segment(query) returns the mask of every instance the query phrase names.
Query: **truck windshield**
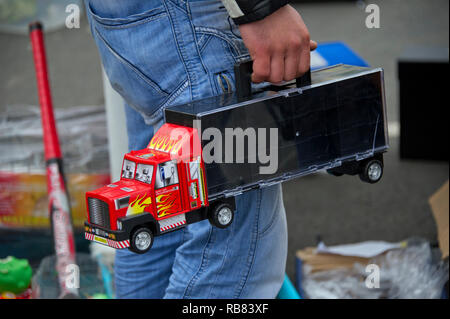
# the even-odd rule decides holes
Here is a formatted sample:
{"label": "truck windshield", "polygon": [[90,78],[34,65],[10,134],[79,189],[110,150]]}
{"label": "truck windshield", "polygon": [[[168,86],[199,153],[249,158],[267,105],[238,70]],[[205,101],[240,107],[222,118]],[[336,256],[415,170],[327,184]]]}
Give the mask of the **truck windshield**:
{"label": "truck windshield", "polygon": [[124,160],[122,171],[122,178],[132,179],[134,178],[136,163],[132,161],[128,160]]}
{"label": "truck windshield", "polygon": [[136,172],[136,180],[150,184],[152,180],[153,168],[153,166],[152,165],[144,164],[138,164]]}

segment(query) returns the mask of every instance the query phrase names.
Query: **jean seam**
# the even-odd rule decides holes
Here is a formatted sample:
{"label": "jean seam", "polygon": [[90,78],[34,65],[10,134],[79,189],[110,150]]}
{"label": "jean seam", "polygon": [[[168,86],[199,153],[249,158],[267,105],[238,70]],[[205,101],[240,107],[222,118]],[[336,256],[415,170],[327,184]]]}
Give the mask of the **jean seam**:
{"label": "jean seam", "polygon": [[128,101],[126,101],[127,104],[137,112],[141,114],[144,118],[144,122],[148,125],[154,123],[151,123],[164,115],[162,113],[167,106],[169,106],[167,104],[171,102],[184,92],[184,91],[187,87],[187,80],[184,80],[186,81],[180,83],[174,91],[165,101],[165,102],[159,104],[156,109],[153,113],[149,114],[137,106]]}
{"label": "jean seam", "polygon": [[264,228],[264,230],[259,233],[258,236],[261,238],[265,236],[270,230],[277,220],[278,218],[279,212],[280,211],[276,210],[275,211],[273,214],[270,224]]}
{"label": "jean seam", "polygon": [[201,40],[203,37],[207,37],[203,44],[201,45],[200,49],[200,53],[204,53],[203,52],[207,45],[210,41],[212,37],[208,34],[202,34],[202,36]]}
{"label": "jean seam", "polygon": [[182,239],[181,244],[180,246],[186,242],[186,229],[187,231],[186,227],[182,227],[184,228],[180,231],[184,232],[182,234]]}
{"label": "jean seam", "polygon": [[[229,245],[231,237],[232,234],[230,234],[227,237],[226,248],[225,246],[225,251],[223,254],[222,262],[218,271],[217,270],[216,278],[219,277],[220,274],[225,265],[225,262],[227,254],[229,249]],[[210,297],[215,298],[212,293],[214,286],[214,284],[212,284],[210,289],[209,296]],[[232,223],[230,232],[232,233],[233,231],[233,229],[234,223],[233,225]]]}
{"label": "jean seam", "polygon": [[[184,48],[183,44],[179,42],[178,36],[180,33],[177,24],[175,20],[176,16],[172,18],[172,11],[167,4],[166,1],[162,1],[168,13],[168,16],[174,37],[175,42],[177,47],[177,51],[185,69],[189,84],[190,90],[190,99],[192,100],[193,96],[192,95],[192,85],[194,81],[195,83],[195,74],[191,74],[190,69],[189,63],[186,60],[183,53],[184,49]],[[171,3],[173,2],[169,1],[167,1]]]}
{"label": "jean seam", "polygon": [[248,53],[245,53],[241,54],[235,57],[237,62],[241,61],[242,60],[246,60],[250,58],[250,54]]}
{"label": "jean seam", "polygon": [[159,117],[164,118],[164,110],[179,96],[183,93],[188,86],[188,80],[183,81],[185,82],[181,82],[170,96],[162,103],[158,106],[156,111],[149,115],[147,115],[150,119],[150,121],[153,121]]}
{"label": "jean seam", "polygon": [[[241,51],[237,46],[231,39],[233,37],[226,34],[219,30],[213,28],[196,26],[195,28],[195,32],[209,35],[214,36],[223,40],[229,44],[233,49],[235,51],[237,56],[243,55]],[[236,40],[240,40],[237,37]]]}
{"label": "jean seam", "polygon": [[[125,26],[130,26],[135,25],[136,22],[140,22],[143,20],[152,19],[155,17],[159,18],[160,15],[167,12],[161,11],[164,6],[160,6],[143,12],[126,17],[118,18],[102,18],[92,10],[90,2],[86,7],[87,15],[92,17],[95,21],[101,25],[106,27]],[[120,23],[116,25],[112,24],[109,24],[105,21],[109,21],[113,23]]]}
{"label": "jean seam", "polygon": [[257,207],[256,212],[254,229],[252,231],[252,236],[250,250],[249,255],[247,261],[247,269],[246,273],[242,277],[238,287],[234,296],[235,300],[240,297],[247,281],[252,268],[254,262],[255,254],[256,249],[258,240],[258,233],[259,219],[261,207],[261,191],[257,189]]}
{"label": "jean seam", "polygon": [[200,53],[200,49],[198,45],[197,35],[195,31],[195,27],[193,23],[191,14],[189,6],[187,6],[187,12],[189,19],[190,24],[192,32],[192,37],[193,35],[195,47],[197,52],[200,63],[206,75],[207,73],[208,75],[208,70],[206,67],[201,54]]}
{"label": "jean seam", "polygon": [[202,256],[200,265],[198,269],[194,275],[193,275],[188,284],[183,294],[183,299],[189,298],[189,297],[194,286],[199,277],[203,272],[205,268],[208,264],[208,255],[211,243],[212,234],[213,232],[213,227],[209,226],[209,231],[208,238],[202,252]]}
{"label": "jean seam", "polygon": [[105,24],[96,20],[96,22],[100,24],[103,28],[110,29],[125,29],[133,27],[150,22],[164,17],[168,15],[165,11],[160,13],[156,14],[153,16],[136,21],[127,23],[126,24],[112,25]]}
{"label": "jean seam", "polygon": [[[275,223],[276,219],[277,220],[279,213],[280,212],[276,209],[275,209],[272,214],[272,216],[269,223],[264,229],[259,232],[258,236],[260,237],[264,237],[264,236],[271,228]],[[280,205],[276,206],[277,207]]]}
{"label": "jean seam", "polygon": [[[181,11],[186,14],[188,12],[185,9],[178,4],[173,1],[169,0],[164,0],[168,2],[169,2],[175,7]],[[186,2],[182,1],[185,3],[183,3],[186,7]]]}
{"label": "jean seam", "polygon": [[127,60],[114,50],[109,44],[101,35],[97,28],[94,28],[96,34],[105,45],[112,54],[116,57],[119,62],[130,69],[137,75],[146,83],[149,85],[161,94],[166,96],[169,95],[168,93],[158,86],[155,82],[150,79],[145,75],[136,67],[134,66]]}
{"label": "jean seam", "polygon": [[177,86],[177,87],[174,91],[168,98],[166,101],[161,104],[158,108],[164,108],[170,105],[171,102],[184,92],[184,91],[187,87],[189,83],[188,80],[184,80],[186,81],[181,82],[181,84]]}

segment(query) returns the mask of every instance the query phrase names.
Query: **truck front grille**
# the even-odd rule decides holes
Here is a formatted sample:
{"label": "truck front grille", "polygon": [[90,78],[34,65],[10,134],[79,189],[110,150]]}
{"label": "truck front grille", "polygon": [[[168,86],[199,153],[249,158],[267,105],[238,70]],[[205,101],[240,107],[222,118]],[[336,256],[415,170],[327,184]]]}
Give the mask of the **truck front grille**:
{"label": "truck front grille", "polygon": [[108,204],[101,200],[94,198],[88,198],[88,206],[90,221],[93,225],[94,224],[104,227],[108,229],[110,228],[110,224],[109,211]]}

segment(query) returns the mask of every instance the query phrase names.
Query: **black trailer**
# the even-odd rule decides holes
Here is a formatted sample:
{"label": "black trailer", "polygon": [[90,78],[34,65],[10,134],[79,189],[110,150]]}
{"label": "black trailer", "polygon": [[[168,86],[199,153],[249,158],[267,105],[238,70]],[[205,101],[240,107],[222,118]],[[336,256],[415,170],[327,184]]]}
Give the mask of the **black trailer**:
{"label": "black trailer", "polygon": [[[250,96],[242,92],[247,84],[237,81],[238,92],[208,98],[177,106],[169,107],[165,110],[165,122],[191,127],[195,126],[199,129],[205,159],[205,150],[217,135],[203,133],[208,132],[219,132],[225,141],[218,143],[211,154],[215,159],[212,163],[205,160],[209,198],[226,197],[238,195],[250,189],[268,186],[325,169],[333,175],[351,174],[360,176],[362,180],[371,183],[377,182],[381,178],[383,170],[383,154],[388,148],[388,139],[384,90],[383,70],[379,68],[367,68],[345,65],[339,65],[311,72],[310,78],[281,86],[270,86],[255,92]],[[245,150],[242,157],[235,153],[230,154],[226,147],[232,141],[244,138]],[[278,160],[275,169],[261,159],[259,150],[264,150]],[[276,132],[276,139],[271,134]]]}

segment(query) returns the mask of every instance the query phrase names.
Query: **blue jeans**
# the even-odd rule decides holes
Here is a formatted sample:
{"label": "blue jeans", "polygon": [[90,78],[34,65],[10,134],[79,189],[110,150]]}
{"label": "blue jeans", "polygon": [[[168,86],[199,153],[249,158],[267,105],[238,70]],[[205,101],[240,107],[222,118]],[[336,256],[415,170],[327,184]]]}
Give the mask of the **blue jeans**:
{"label": "blue jeans", "polygon": [[[144,149],[154,133],[162,124],[162,112],[166,106],[183,103],[235,89],[233,67],[238,60],[249,57],[237,28],[233,23],[219,0],[130,0],[124,1],[86,0],[86,6],[93,36],[98,47],[103,65],[112,85],[124,98],[130,149]],[[148,253],[140,255],[124,250],[117,250],[115,265],[116,294],[118,298],[275,298],[283,282],[287,253],[287,229],[281,187],[278,185],[259,190],[248,192],[236,198],[237,209],[232,225],[225,229],[213,228],[207,220],[187,226],[183,229],[155,238],[153,247]]]}

